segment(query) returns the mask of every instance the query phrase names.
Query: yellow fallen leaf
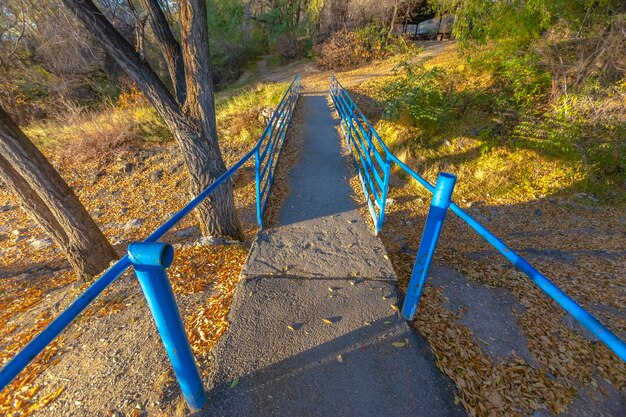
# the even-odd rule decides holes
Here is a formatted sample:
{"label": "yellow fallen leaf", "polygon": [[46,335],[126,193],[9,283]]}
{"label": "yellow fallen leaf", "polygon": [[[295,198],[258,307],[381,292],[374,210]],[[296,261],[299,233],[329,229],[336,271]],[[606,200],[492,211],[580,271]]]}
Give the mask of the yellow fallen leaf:
{"label": "yellow fallen leaf", "polygon": [[322,320],[324,323],[331,324],[333,323],[331,320],[324,318]]}
{"label": "yellow fallen leaf", "polygon": [[391,307],[393,310],[398,311],[399,311],[399,307],[395,305],[392,304]]}
{"label": "yellow fallen leaf", "polygon": [[402,347],[406,347],[406,343],[403,341],[399,341],[395,342],[392,342],[392,346],[400,348]]}
{"label": "yellow fallen leaf", "polygon": [[42,408],[45,407],[58,397],[59,397],[61,393],[65,390],[65,387],[61,387],[55,392],[47,395],[43,397],[36,403],[32,405],[29,411],[34,411]]}
{"label": "yellow fallen leaf", "polygon": [[290,325],[287,325],[287,328],[292,331],[295,331],[294,327]]}

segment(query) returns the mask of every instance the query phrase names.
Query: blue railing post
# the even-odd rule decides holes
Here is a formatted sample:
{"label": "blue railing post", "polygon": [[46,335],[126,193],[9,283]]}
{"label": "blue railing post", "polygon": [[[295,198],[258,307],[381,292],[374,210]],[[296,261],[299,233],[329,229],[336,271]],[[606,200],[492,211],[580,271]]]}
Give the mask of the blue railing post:
{"label": "blue railing post", "polygon": [[260,187],[261,180],[260,171],[260,146],[257,146],[255,154],[255,181],[256,205],[257,221],[259,228],[263,229],[262,214],[261,202]]}
{"label": "blue railing post", "polygon": [[347,109],[346,119],[345,121],[347,132],[348,139],[349,143],[349,148],[351,149],[355,134],[351,132],[356,131],[354,108],[350,104],[350,103],[346,101]]}
{"label": "blue railing post", "polygon": [[456,176],[449,173],[440,173],[437,180],[433,194],[431,205],[427,218],[409,283],[405,300],[401,311],[403,318],[410,321],[414,317],[424,286],[449,205],[456,180]]}
{"label": "blue railing post", "polygon": [[384,222],[385,211],[388,192],[389,187],[390,173],[391,165],[391,161],[387,155],[385,162],[382,194],[381,199],[382,204],[381,205],[376,227],[376,233],[378,234],[382,229]]}
{"label": "blue railing post", "polygon": [[174,256],[174,251],[171,245],[159,242],[145,243],[143,241],[129,244],[128,255],[137,276],[160,335],[164,344],[180,386],[189,408],[193,410],[201,410],[206,401],[206,394],[184,328],[183,324],[168,277],[165,271],[172,263]]}

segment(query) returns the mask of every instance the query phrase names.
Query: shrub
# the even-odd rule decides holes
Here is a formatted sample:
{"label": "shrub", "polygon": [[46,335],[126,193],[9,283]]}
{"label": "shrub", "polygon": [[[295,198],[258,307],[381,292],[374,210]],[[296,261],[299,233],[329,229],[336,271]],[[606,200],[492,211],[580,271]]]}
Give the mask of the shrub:
{"label": "shrub", "polygon": [[240,45],[232,42],[221,42],[211,49],[211,69],[213,82],[216,88],[223,88],[229,83],[234,81],[242,74],[246,61],[244,50]]}
{"label": "shrub", "polygon": [[388,36],[386,29],[371,25],[353,31],[343,30],[335,32],[325,41],[314,48],[316,62],[321,68],[342,70],[354,68],[376,59],[381,59],[391,54],[398,53],[405,53],[412,49],[413,45],[402,37]]}
{"label": "shrub", "polygon": [[305,50],[303,43],[296,35],[287,33],[285,33],[278,36],[276,40],[276,52],[282,57],[286,59],[292,59],[299,58],[304,56]]}
{"label": "shrub", "polygon": [[452,102],[452,98],[446,91],[444,87],[446,72],[442,67],[434,67],[427,70],[421,65],[404,61],[398,68],[405,73],[386,85],[382,91],[385,103],[385,116],[389,119],[404,119],[408,116],[413,125],[418,124],[422,127],[431,127],[445,119],[449,112]]}
{"label": "shrub", "polygon": [[334,69],[341,70],[355,67],[367,61],[358,53],[359,47],[358,40],[355,34],[344,29],[334,33],[324,42],[314,48],[314,52],[317,65],[326,69]]}

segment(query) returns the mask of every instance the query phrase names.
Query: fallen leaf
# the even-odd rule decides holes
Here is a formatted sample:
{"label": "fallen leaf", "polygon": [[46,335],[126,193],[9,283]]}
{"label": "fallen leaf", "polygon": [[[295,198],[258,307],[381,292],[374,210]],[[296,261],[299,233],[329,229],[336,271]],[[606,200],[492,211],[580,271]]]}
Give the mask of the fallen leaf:
{"label": "fallen leaf", "polygon": [[232,389],[236,388],[239,383],[239,378],[235,378],[231,383],[229,388]]}

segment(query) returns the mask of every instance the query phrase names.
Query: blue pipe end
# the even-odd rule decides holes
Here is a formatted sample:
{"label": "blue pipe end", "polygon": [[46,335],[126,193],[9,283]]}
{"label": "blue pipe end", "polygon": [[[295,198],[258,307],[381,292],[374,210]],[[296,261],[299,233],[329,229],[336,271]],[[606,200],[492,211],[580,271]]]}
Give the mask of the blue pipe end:
{"label": "blue pipe end", "polygon": [[134,265],[151,266],[156,267],[167,268],[172,264],[174,257],[174,249],[172,245],[161,242],[133,242],[128,247],[128,252],[129,258]]}
{"label": "blue pipe end", "polygon": [[457,179],[456,175],[450,173],[440,172],[438,177],[433,194],[432,203],[433,206],[447,209],[450,203],[452,193]]}

